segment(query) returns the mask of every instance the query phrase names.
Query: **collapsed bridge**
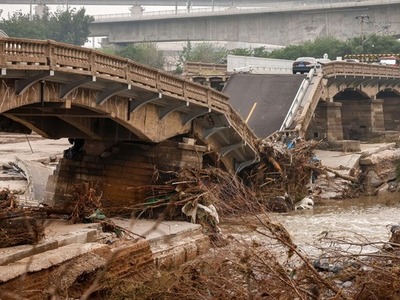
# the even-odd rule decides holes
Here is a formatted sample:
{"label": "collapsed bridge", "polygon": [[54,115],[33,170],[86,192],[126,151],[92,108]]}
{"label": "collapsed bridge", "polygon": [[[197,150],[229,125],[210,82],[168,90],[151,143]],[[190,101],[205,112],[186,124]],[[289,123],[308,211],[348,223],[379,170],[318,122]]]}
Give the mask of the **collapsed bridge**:
{"label": "collapsed bridge", "polygon": [[[0,38],[0,65],[1,71],[0,102],[1,130],[5,131],[19,126],[21,130],[29,129],[48,139],[67,137],[85,140],[85,150],[88,157],[79,162],[63,160],[69,167],[58,166],[65,171],[59,172],[57,189],[66,189],[75,180],[98,180],[102,178],[105,192],[117,189],[126,197],[126,186],[149,184],[155,166],[183,167],[188,166],[200,167],[203,163],[203,153],[208,152],[210,158],[207,163],[217,164],[231,172],[237,172],[258,160],[257,138],[228,103],[228,97],[218,91],[127,59],[102,53],[95,50],[49,41],[9,38]],[[119,151],[118,156],[104,157]],[[61,178],[65,179],[66,186],[61,185]]]}

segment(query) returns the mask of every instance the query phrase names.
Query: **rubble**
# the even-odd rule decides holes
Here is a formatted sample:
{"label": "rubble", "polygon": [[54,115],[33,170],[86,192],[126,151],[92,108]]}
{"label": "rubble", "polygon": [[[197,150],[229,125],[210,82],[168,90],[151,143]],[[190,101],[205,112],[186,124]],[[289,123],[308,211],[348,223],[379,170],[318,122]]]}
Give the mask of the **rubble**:
{"label": "rubble", "polygon": [[[132,293],[142,299],[174,299],[178,293],[182,299],[192,299],[195,294],[221,299],[273,297],[283,299],[330,297],[348,299],[366,293],[358,279],[368,273],[368,280],[373,279],[384,265],[380,258],[388,256],[377,251],[374,263],[358,256],[356,271],[345,257],[353,255],[346,252],[333,253],[331,249],[326,249],[324,254],[332,254],[314,262],[299,250],[284,227],[269,217],[268,211],[292,211],[304,200],[317,205],[326,198],[340,198],[358,195],[363,189],[362,167],[358,165],[362,156],[358,153],[349,155],[351,163],[335,165],[318,149],[318,143],[297,140],[295,147],[289,148],[279,143],[262,143],[260,163],[244,169],[237,177],[218,168],[188,169],[167,172],[156,169],[155,178],[159,179],[156,184],[140,187],[147,190],[146,202],[124,207],[124,211],[131,211],[131,219],[109,218],[102,210],[102,192],[96,184],[89,182],[75,187],[73,205],[62,207],[51,207],[43,205],[25,206],[23,215],[16,215],[9,228],[18,228],[27,233],[37,230],[36,237],[24,237],[23,246],[31,243],[33,251],[44,251],[34,260],[26,276],[18,264],[30,264],[29,259],[35,254],[26,252],[18,260],[10,258],[0,263],[0,278],[6,278],[0,284],[7,291],[12,291],[23,276],[27,278],[27,288],[40,288],[44,292],[38,299],[53,296],[85,297],[91,294],[100,299],[124,297]],[[65,226],[80,225],[95,226],[78,238],[67,237],[61,242],[47,244],[45,219],[57,217],[65,220]],[[0,194],[4,202],[0,209],[16,212],[19,206],[11,190],[3,190]],[[192,231],[174,231],[167,220],[181,221],[180,228],[189,221],[200,224]],[[148,224],[147,231],[140,230],[131,223],[142,223],[144,217],[155,220]],[[161,223],[167,228],[166,239],[154,236],[160,229]],[[67,259],[59,259],[57,248],[70,254]],[[55,260],[50,269],[45,266],[46,256]],[[389,258],[393,262],[399,259],[393,250]],[[29,290],[24,289],[21,296],[32,298]],[[30,172],[17,171],[26,180]],[[8,162],[4,169],[14,169],[13,162]],[[44,287],[35,284],[39,277],[43,280]],[[397,240],[393,237],[387,244],[395,245]],[[376,291],[383,287],[383,281],[378,281],[382,286],[374,285]],[[20,270],[11,276],[10,269]],[[51,280],[43,279],[47,271]],[[385,281],[391,282],[390,272]],[[210,253],[210,243],[215,247]],[[233,228],[240,228],[237,235]],[[19,244],[18,235],[13,233]],[[2,238],[3,242],[11,239]]]}

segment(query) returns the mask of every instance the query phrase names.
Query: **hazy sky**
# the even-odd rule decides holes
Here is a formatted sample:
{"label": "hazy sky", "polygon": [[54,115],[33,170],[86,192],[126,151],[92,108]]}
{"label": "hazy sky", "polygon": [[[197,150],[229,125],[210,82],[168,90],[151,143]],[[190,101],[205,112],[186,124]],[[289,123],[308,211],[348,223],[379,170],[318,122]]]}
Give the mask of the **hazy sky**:
{"label": "hazy sky", "polygon": [[[86,8],[86,13],[90,15],[111,14],[130,13],[129,6],[116,5],[112,6],[88,5],[75,6],[71,5],[70,7],[73,7],[79,10],[82,6]],[[30,5],[1,5],[0,9],[4,10],[3,11],[0,18],[7,18],[8,14],[12,14],[15,11],[21,11],[24,13],[30,13]],[[169,10],[174,8],[172,7],[164,7],[146,6],[144,11],[165,10]],[[65,8],[65,5],[49,5],[51,11],[55,11],[58,7]],[[32,11],[34,12],[35,5],[32,5]]]}
{"label": "hazy sky", "polygon": [[[79,9],[84,6],[86,10],[86,14],[91,15],[114,14],[121,14],[130,13],[129,9],[131,6],[114,5],[114,6],[86,5],[76,6],[72,5],[69,7]],[[5,18],[7,19],[9,15],[16,11],[22,11],[22,13],[26,14],[30,13],[30,5],[1,5],[0,9],[3,10],[0,16],[1,18]],[[173,7],[147,6],[146,6],[144,11],[155,11],[170,10],[175,8]],[[100,47],[101,38],[92,39],[84,45],[87,47]],[[55,11],[59,8],[65,8],[65,5],[49,5],[50,11]],[[34,14],[36,5],[32,5],[32,11]]]}

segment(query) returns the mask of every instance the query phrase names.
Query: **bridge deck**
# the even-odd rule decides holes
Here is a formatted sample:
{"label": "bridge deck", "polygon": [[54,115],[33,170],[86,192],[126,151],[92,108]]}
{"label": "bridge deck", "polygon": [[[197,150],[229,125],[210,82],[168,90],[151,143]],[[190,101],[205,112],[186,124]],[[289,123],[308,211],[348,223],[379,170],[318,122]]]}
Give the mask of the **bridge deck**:
{"label": "bridge deck", "polygon": [[[49,41],[8,38],[0,38],[0,79],[4,83],[1,90],[0,113],[31,126],[33,130],[46,137],[54,138],[74,136],[78,130],[93,138],[105,138],[104,133],[98,125],[100,118],[110,120],[102,123],[104,128],[115,128],[111,135],[106,136],[122,139],[133,136],[154,142],[158,142],[189,131],[193,120],[209,115],[211,122],[198,122],[202,128],[198,131],[211,146],[233,170],[243,163],[258,161],[257,138],[240,116],[228,103],[228,96],[210,88],[127,59],[106,54],[95,50]],[[217,130],[213,130],[213,126],[218,126],[226,130],[224,139],[218,139]],[[73,130],[61,130],[66,122],[73,125]],[[45,118],[49,118],[45,129],[41,127]],[[96,119],[95,123],[86,122],[91,118]]]}
{"label": "bridge deck", "polygon": [[[275,131],[279,130],[282,124],[296,94],[305,76],[301,75],[284,75],[268,74],[264,75],[250,74],[233,74],[224,88],[223,92],[230,96],[229,101],[233,108],[238,111],[245,120],[249,117],[248,124],[259,138],[265,138]],[[254,104],[255,106],[253,112],[251,113]]]}

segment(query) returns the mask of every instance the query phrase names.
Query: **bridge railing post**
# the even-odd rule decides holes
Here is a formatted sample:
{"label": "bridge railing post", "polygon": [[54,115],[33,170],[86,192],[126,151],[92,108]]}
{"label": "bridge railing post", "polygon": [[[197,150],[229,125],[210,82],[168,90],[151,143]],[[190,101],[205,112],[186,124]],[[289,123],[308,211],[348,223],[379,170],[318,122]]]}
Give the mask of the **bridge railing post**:
{"label": "bridge railing post", "polygon": [[47,43],[46,52],[48,67],[49,65],[50,69],[54,68],[56,64],[55,51],[56,42],[52,40],[47,40]]}
{"label": "bridge railing post", "polygon": [[6,40],[4,40],[0,39],[0,63],[1,65],[5,65],[6,63],[5,52],[5,48]]}
{"label": "bridge railing post", "polygon": [[96,76],[97,72],[96,55],[96,51],[95,53],[92,49],[88,57],[90,68],[90,73],[92,76]]}

